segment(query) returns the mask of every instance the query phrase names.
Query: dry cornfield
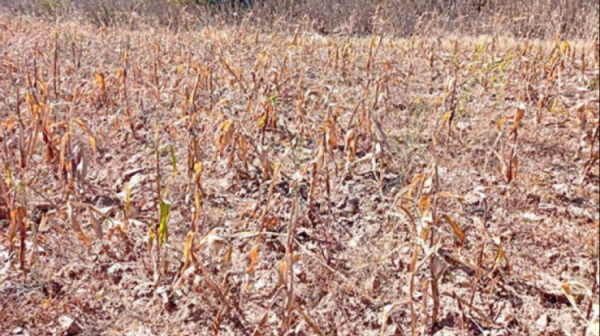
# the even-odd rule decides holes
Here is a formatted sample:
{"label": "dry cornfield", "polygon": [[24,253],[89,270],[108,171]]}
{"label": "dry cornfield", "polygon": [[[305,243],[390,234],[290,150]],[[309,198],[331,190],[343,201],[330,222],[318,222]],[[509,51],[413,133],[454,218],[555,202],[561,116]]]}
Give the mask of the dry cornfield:
{"label": "dry cornfield", "polygon": [[0,335],[295,335],[360,336],[423,335],[598,335],[599,68],[598,35],[588,40],[533,40],[496,37],[428,36],[400,39],[377,35],[367,38],[316,35],[304,32],[267,34],[246,25],[177,32],[156,26],[145,29],[99,28],[76,21],[57,23],[3,15],[0,24]]}

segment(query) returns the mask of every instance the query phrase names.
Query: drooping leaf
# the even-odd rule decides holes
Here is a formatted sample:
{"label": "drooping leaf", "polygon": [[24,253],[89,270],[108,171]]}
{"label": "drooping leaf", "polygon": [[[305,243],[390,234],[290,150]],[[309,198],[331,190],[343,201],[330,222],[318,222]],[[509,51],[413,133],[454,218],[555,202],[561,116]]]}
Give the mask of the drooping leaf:
{"label": "drooping leaf", "polygon": [[508,119],[505,117],[501,118],[497,123],[497,128],[499,132],[501,132],[504,124]]}
{"label": "drooping leaf", "polygon": [[105,75],[101,73],[96,72],[94,75],[95,75],[96,84],[100,86],[102,88],[104,88],[105,84]]}
{"label": "drooping leaf", "polygon": [[92,212],[91,208],[89,212],[90,220],[94,229],[94,231],[98,240],[102,241],[103,239],[103,232],[102,228],[101,223],[95,216]]}
{"label": "drooping leaf", "polygon": [[450,224],[453,230],[455,235],[457,236],[461,243],[462,244],[464,244],[466,236],[465,235],[463,231],[455,220],[451,216],[445,215],[444,217],[446,221],[449,225]]}
{"label": "drooping leaf", "polygon": [[152,226],[149,230],[148,235],[147,246],[149,251],[153,251],[152,250],[156,237],[156,233],[154,228]]}
{"label": "drooping leaf", "polygon": [[125,212],[129,215],[131,212],[132,207],[131,206],[131,193],[132,185],[131,181],[127,184],[126,189],[126,197]]}
{"label": "drooping leaf", "polygon": [[589,298],[593,297],[592,291],[586,286],[579,282],[575,281],[569,281],[562,285],[562,290],[565,295],[573,308],[577,313],[583,320],[587,320],[587,318],[581,310],[578,305],[574,296],[577,295],[583,295]]}
{"label": "drooping leaf", "polygon": [[511,133],[515,133],[518,129],[525,115],[525,106],[519,106],[519,107],[517,110],[517,114],[516,114],[514,123],[512,128]]}
{"label": "drooping leaf", "polygon": [[385,336],[386,334],[389,317],[393,310],[402,305],[404,304],[400,302],[395,302],[395,303],[388,305],[383,308],[381,321],[382,325],[380,334],[381,336]]}
{"label": "drooping leaf", "polygon": [[8,187],[8,188],[12,187],[12,180],[13,182],[12,173],[10,167],[8,164],[8,163],[5,164],[6,180],[6,184]]}
{"label": "drooping leaf", "polygon": [[258,262],[259,254],[259,246],[257,243],[252,249],[250,253],[250,264],[247,270],[247,273],[253,273]]}
{"label": "drooping leaf", "polygon": [[89,241],[89,240],[81,228],[80,224],[75,216],[71,202],[67,202],[67,215],[71,226],[78,236],[81,241],[89,248],[91,248],[92,247]]}
{"label": "drooping leaf", "polygon": [[163,200],[160,205],[160,215],[159,238],[159,247],[162,247],[167,240],[168,242],[169,233],[168,224],[168,220],[170,216],[171,207],[171,203],[167,200]]}
{"label": "drooping leaf", "polygon": [[185,239],[183,255],[184,253],[184,268],[186,268],[191,262],[191,257],[193,252],[192,249],[193,245],[194,233],[189,231]]}
{"label": "drooping leaf", "polygon": [[90,136],[87,138],[89,139],[90,147],[91,147],[94,159],[94,162],[96,162],[97,158],[97,142],[95,138],[96,137]]}
{"label": "drooping leaf", "polygon": [[499,269],[502,264],[502,263],[504,260],[506,252],[503,246],[498,246],[499,249],[494,264],[492,271],[489,273],[492,274],[497,270]]}
{"label": "drooping leaf", "polygon": [[[285,258],[281,261],[280,265],[279,274],[279,284],[281,285],[285,285],[288,281],[288,267],[287,258]],[[295,263],[299,261],[300,260],[302,255],[300,254],[295,253],[293,256],[293,262]]]}
{"label": "drooping leaf", "polygon": [[228,245],[228,247],[227,251],[224,255],[221,265],[224,267],[230,263],[231,261],[232,256],[233,252],[233,247],[232,245]]}
{"label": "drooping leaf", "polygon": [[413,192],[419,183],[422,182],[425,176],[422,174],[417,174],[413,179],[406,194],[406,205],[411,200]]}

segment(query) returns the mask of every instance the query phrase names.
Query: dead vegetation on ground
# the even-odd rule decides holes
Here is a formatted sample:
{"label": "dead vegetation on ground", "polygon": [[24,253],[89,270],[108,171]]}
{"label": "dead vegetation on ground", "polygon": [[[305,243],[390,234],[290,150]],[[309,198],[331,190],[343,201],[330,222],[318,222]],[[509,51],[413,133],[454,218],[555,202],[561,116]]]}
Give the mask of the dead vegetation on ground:
{"label": "dead vegetation on ground", "polygon": [[165,29],[96,28],[78,23],[50,24],[29,19],[0,17],[0,334],[5,335],[506,335],[598,335],[598,204],[599,68],[598,41],[512,40],[494,37],[416,37],[411,39],[323,37],[312,34],[260,34],[247,27],[173,33]]}

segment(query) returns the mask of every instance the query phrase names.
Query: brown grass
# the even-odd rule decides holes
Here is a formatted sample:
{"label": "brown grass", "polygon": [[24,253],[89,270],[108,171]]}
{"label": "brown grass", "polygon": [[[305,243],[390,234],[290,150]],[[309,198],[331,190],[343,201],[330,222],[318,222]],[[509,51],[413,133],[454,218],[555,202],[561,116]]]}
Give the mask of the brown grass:
{"label": "brown grass", "polygon": [[[184,31],[149,25],[146,30],[96,26],[74,21],[54,23],[32,18],[0,16],[0,334],[53,335],[81,329],[88,335],[582,335],[597,335],[598,207],[599,59],[597,38],[542,40],[495,37],[349,37],[322,36],[302,30],[267,33],[248,24]],[[79,326],[63,325],[70,318]]]}

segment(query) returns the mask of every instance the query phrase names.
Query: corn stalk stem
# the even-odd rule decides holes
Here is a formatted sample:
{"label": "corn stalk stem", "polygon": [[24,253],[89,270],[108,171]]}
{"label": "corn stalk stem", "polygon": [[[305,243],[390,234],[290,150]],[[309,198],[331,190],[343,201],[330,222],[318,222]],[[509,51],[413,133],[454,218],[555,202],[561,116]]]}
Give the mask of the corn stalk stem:
{"label": "corn stalk stem", "polygon": [[157,214],[157,220],[155,224],[155,234],[157,253],[157,263],[155,266],[155,276],[157,280],[159,279],[161,274],[160,270],[161,260],[160,233],[161,211],[161,205],[163,200],[161,190],[162,190],[161,181],[160,153],[159,131],[159,127],[158,122],[155,126],[155,141],[156,181],[156,192]]}
{"label": "corn stalk stem", "polygon": [[295,275],[294,270],[294,257],[293,253],[294,249],[295,238],[297,219],[297,214],[299,198],[298,190],[296,189],[291,212],[290,223],[288,227],[287,238],[288,238],[287,243],[286,255],[288,267],[288,283],[286,311],[285,314],[280,335],[286,335],[289,331],[291,327],[292,317],[295,306],[295,295],[294,288],[295,284],[294,279]]}

